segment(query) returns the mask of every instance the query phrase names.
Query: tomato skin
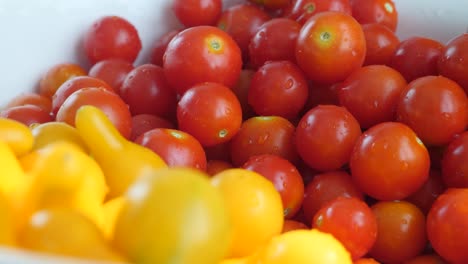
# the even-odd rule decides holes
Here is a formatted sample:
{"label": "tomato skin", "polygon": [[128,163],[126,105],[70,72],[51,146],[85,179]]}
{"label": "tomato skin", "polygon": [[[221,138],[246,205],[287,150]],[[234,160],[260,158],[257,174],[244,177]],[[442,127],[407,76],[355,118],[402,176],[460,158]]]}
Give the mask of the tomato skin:
{"label": "tomato skin", "polygon": [[407,85],[407,83],[401,74],[395,70],[387,66],[381,65],[369,65],[361,68],[355,71],[349,76],[345,80],[340,87],[338,93],[341,105],[347,108],[350,113],[358,120],[361,128],[368,128],[381,122],[394,121],[396,118],[396,108],[399,101],[400,95]]}
{"label": "tomato skin", "polygon": [[445,47],[438,61],[438,69],[440,74],[445,76],[455,81],[464,88],[465,92],[468,93],[468,33],[464,33],[450,40]]}
{"label": "tomato skin", "polygon": [[[312,17],[305,23],[300,32],[297,41],[295,53],[297,62],[300,68],[305,72],[307,77],[311,80],[318,83],[331,84],[342,81],[353,71],[361,67],[364,61],[366,52],[365,37],[361,26],[352,16],[342,13],[329,11],[317,14]],[[347,45],[342,45],[342,43],[347,43]]]}
{"label": "tomato skin", "polygon": [[263,6],[270,9],[278,9],[283,8],[289,5],[290,4],[290,0],[249,0],[249,1]]}
{"label": "tomato skin", "polygon": [[175,128],[174,124],[167,120],[158,116],[149,114],[139,114],[141,115],[136,115],[132,116],[132,130],[130,138],[133,141],[138,137],[144,133],[150,130],[157,128],[166,128],[171,129]]}
{"label": "tomato skin", "polygon": [[256,114],[264,116],[272,116],[270,115],[281,116],[290,119],[296,117],[305,105],[308,94],[308,87],[307,80],[302,71],[293,63],[289,61],[276,61],[266,63],[256,71],[252,78],[248,94],[248,102],[252,107]]}
{"label": "tomato skin", "polygon": [[5,108],[9,108],[17,106],[28,105],[33,105],[37,106],[41,108],[45,111],[47,112],[51,112],[52,108],[52,102],[50,98],[40,94],[32,92],[23,92],[9,100]]}
{"label": "tomato skin", "polygon": [[413,129],[424,143],[428,145],[444,145],[450,142],[455,134],[463,132],[468,127],[468,99],[466,94],[462,88],[455,82],[443,76],[425,76],[417,79],[408,84],[407,88],[402,92],[397,109],[397,120],[406,124]]}
{"label": "tomato skin", "polygon": [[280,193],[283,205],[284,213],[284,217],[287,219],[294,217],[301,207],[304,193],[304,184],[301,176],[296,167],[287,160],[276,155],[266,154],[251,157],[241,168],[257,172],[272,182],[275,186],[276,190]]}
{"label": "tomato skin", "polygon": [[86,55],[90,63],[94,64],[102,60],[119,58],[127,61],[133,63],[136,59],[142,47],[142,44],[137,29],[127,20],[118,16],[104,16],[93,22],[86,33],[85,32],[83,43]]}
{"label": "tomato skin", "polygon": [[166,33],[154,42],[151,51],[150,63],[155,64],[153,65],[163,66],[163,57],[169,43],[180,31],[181,30],[171,30]]}
{"label": "tomato skin", "polygon": [[222,0],[173,0],[172,3],[172,9],[175,15],[180,22],[186,27],[191,27],[203,25],[214,25],[217,21],[221,14],[222,8]]}
{"label": "tomato skin", "polygon": [[177,100],[176,94],[172,88],[168,84],[163,70],[160,66],[149,64],[144,64],[137,67],[128,73],[121,86],[121,97],[129,106],[132,115],[143,114],[151,114],[167,118],[174,116],[176,108]]}
{"label": "tomato skin", "polygon": [[466,212],[468,209],[468,190],[464,188],[457,189],[455,188],[450,188],[437,198],[427,216],[427,233],[429,241],[436,252],[450,263],[460,264],[468,262],[468,255],[465,249],[468,242],[468,220],[466,216]]}
{"label": "tomato skin", "polygon": [[325,84],[326,85],[321,84],[309,83],[309,95],[305,106],[302,111],[304,112],[301,116],[311,109],[319,105],[340,105],[338,94],[341,87],[341,83],[336,83],[331,85]]}
{"label": "tomato skin", "polygon": [[340,168],[348,162],[354,145],[361,134],[361,130],[358,121],[343,107],[332,105],[320,105],[308,111],[301,119],[296,129],[295,140],[297,151],[306,164],[315,169],[321,171],[327,171],[336,170]]}
{"label": "tomato skin", "polygon": [[107,60],[103,60],[98,62],[92,66],[88,73],[89,77],[94,77],[102,80],[108,84],[113,88],[116,93],[120,94],[120,88],[126,76],[130,71],[134,69],[133,64],[127,61],[120,59],[109,59]]}
{"label": "tomato skin", "polygon": [[12,119],[22,123],[28,126],[37,123],[41,124],[53,121],[53,117],[46,111],[38,106],[34,105],[21,105],[23,106],[18,106],[7,108],[1,111],[0,112],[0,117]]}
{"label": "tomato skin", "polygon": [[439,256],[436,254],[428,254],[426,255],[421,255],[414,258],[408,261],[404,262],[404,264],[449,264]]}
{"label": "tomato skin", "polygon": [[207,163],[206,171],[208,175],[213,176],[225,170],[233,168],[232,164],[228,162],[220,160],[209,160]]}
{"label": "tomato skin", "polygon": [[224,85],[230,87],[236,83],[240,73],[242,65],[242,60],[240,50],[236,43],[228,34],[217,28],[210,26],[198,26],[190,28],[184,30],[175,36],[168,45],[163,58],[163,66],[165,75],[170,86],[174,88],[177,93],[181,95],[192,86],[204,82],[216,82]]}
{"label": "tomato skin", "polygon": [[420,189],[407,198],[405,200],[410,202],[417,206],[426,215],[432,206],[437,197],[445,191],[446,187],[444,182],[442,179],[440,171],[435,170],[431,170],[428,179]]}
{"label": "tomato skin", "polygon": [[377,221],[375,216],[367,204],[363,201],[357,198],[349,197],[339,197],[324,205],[315,215],[312,223],[312,227],[324,232],[330,233],[340,241],[345,246],[352,256],[353,260],[357,260],[368,252],[375,242],[377,237]]}
{"label": "tomato skin", "polygon": [[385,122],[374,126],[365,131],[358,140],[353,150],[350,161],[351,174],[355,183],[364,192],[370,196],[379,200],[396,200],[405,198],[417,191],[424,183],[428,179],[430,164],[430,158],[427,150],[412,129],[402,123],[392,122]]}
{"label": "tomato skin", "polygon": [[328,0],[324,1],[308,0],[292,0],[291,4],[286,9],[283,16],[293,19],[297,21],[301,24],[303,24],[311,17],[318,13],[327,11],[331,11],[340,12],[350,15],[352,14],[351,10],[351,6],[349,0]]}
{"label": "tomato skin", "polygon": [[178,103],[177,110],[177,117],[179,129],[192,135],[204,146],[212,146],[229,141],[238,131],[242,122],[242,112],[240,104],[234,93],[227,87],[221,84],[206,82],[192,87],[183,95]]}
{"label": "tomato skin", "polygon": [[284,233],[295,230],[302,229],[309,229],[309,227],[303,223],[298,221],[292,220],[285,220],[283,224],[283,228],[282,233]]}
{"label": "tomato skin", "polygon": [[442,160],[442,178],[444,182],[448,187],[459,188],[468,188],[468,162],[467,164],[468,156],[468,132],[465,131],[452,141],[448,145],[443,155]]}
{"label": "tomato skin", "polygon": [[249,106],[248,100],[248,96],[251,83],[253,77],[255,73],[255,71],[250,69],[243,69],[240,74],[239,78],[237,82],[234,86],[230,87],[237,97],[238,98],[241,105],[242,109],[243,120],[245,120],[254,116],[255,116],[255,113],[250,105]]}
{"label": "tomato skin", "polygon": [[437,63],[443,51],[444,47],[440,42],[429,38],[419,37],[410,37],[399,44],[394,52],[389,65],[400,72],[408,82],[410,82],[420,77],[431,75],[438,75]]}
{"label": "tomato skin", "polygon": [[52,67],[46,72],[44,74],[41,78],[39,83],[38,92],[41,95],[51,98],[58,88],[66,81],[70,79],[78,76],[82,76],[86,75],[86,71],[79,65],[70,63],[60,63],[62,64],[57,64]]}
{"label": "tomato skin", "polygon": [[375,23],[379,23],[384,25],[394,32],[395,32],[397,27],[398,21],[398,13],[394,3],[392,0],[350,0],[352,10],[352,14],[354,18],[362,24]]}
{"label": "tomato skin", "polygon": [[365,35],[366,43],[366,57],[363,65],[389,65],[394,54],[400,42],[399,38],[395,33],[385,26],[381,24],[375,23],[370,24],[366,24],[362,25],[363,31]]}
{"label": "tomato skin", "polygon": [[370,256],[383,263],[400,263],[410,259],[422,253],[427,243],[426,232],[426,220],[424,215],[417,207],[410,203],[402,201],[390,201],[388,202],[378,202],[371,207],[374,214],[376,216],[378,229],[377,234],[377,239],[369,254]]}

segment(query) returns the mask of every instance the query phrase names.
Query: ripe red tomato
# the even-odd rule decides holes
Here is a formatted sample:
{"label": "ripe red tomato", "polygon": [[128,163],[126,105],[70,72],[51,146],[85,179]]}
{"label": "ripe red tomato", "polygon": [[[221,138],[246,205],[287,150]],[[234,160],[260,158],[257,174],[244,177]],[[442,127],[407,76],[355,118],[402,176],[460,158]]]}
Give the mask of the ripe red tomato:
{"label": "ripe red tomato", "polygon": [[308,19],[316,14],[327,11],[331,11],[340,12],[350,15],[352,14],[351,10],[351,6],[349,0],[292,0],[288,8],[287,7],[284,13],[284,16],[295,20],[302,24],[304,24]]}
{"label": "ripe red tomato", "polygon": [[464,88],[465,92],[468,93],[468,32],[454,38],[448,42],[440,57],[439,56],[438,67],[439,73],[455,81]]}
{"label": "ripe red tomato", "polygon": [[263,6],[270,9],[279,9],[287,6],[290,4],[290,0],[249,0],[249,1]]}
{"label": "ripe red tomato", "polygon": [[255,73],[255,71],[250,69],[243,69],[240,74],[240,76],[236,84],[232,87],[231,88],[232,90],[236,95],[240,103],[242,108],[243,120],[253,117],[255,113],[251,106],[249,105],[248,100],[248,95],[251,83],[251,81]]}
{"label": "ripe red tomato", "polygon": [[222,10],[222,0],[173,0],[172,3],[172,9],[175,15],[180,22],[186,27],[191,27],[205,25],[214,25],[218,20],[221,14]]}
{"label": "ripe red tomato", "polygon": [[280,156],[288,160],[295,165],[298,160],[298,156],[294,144],[294,133],[295,127],[291,122],[284,118],[277,116],[257,116],[244,121],[238,133],[230,142],[230,150],[233,166],[240,166],[246,162],[252,156],[264,154],[272,154]]}
{"label": "ripe red tomato", "polygon": [[94,77],[102,80],[111,86],[116,93],[120,94],[120,89],[123,82],[126,76],[130,71],[134,69],[133,64],[127,61],[120,59],[109,59],[98,62],[91,67],[88,74],[90,77]]}
{"label": "ripe red tomato", "polygon": [[361,26],[352,16],[338,12],[322,12],[311,17],[304,25],[301,30],[297,40],[296,51],[296,59],[298,64],[305,72],[308,78],[315,82],[330,84],[344,80],[352,72],[362,66],[365,58],[366,48],[366,43],[364,34]]}
{"label": "ripe red tomato", "polygon": [[338,93],[341,87],[341,83],[336,83],[331,85],[327,84],[319,84],[309,83],[309,95],[305,106],[303,109],[304,113],[301,116],[311,109],[319,105],[340,105],[339,100]]}
{"label": "ripe red tomato", "polygon": [[205,171],[206,169],[207,162],[204,150],[200,143],[194,137],[189,134],[179,130],[163,128],[155,128],[140,135],[134,142],[150,149],[160,156],[166,163],[170,167],[190,167]]}
{"label": "ripe red tomato", "polygon": [[312,227],[324,232],[331,234],[341,242],[351,254],[353,260],[356,260],[367,254],[376,241],[377,235],[377,221],[375,216],[367,204],[363,201],[354,197],[344,197],[340,196],[327,203],[316,213],[312,222]]}
{"label": "ripe red tomato", "polygon": [[93,22],[84,36],[84,47],[86,55],[90,63],[94,64],[102,60],[111,59],[122,59],[132,63],[135,61],[142,47],[142,44],[137,29],[127,20],[118,16],[104,16]]}
{"label": "ripe red tomato", "polygon": [[129,106],[132,115],[143,114],[151,114],[166,118],[175,116],[175,112],[177,103],[177,96],[174,90],[169,85],[164,74],[164,70],[159,66],[151,64],[144,64],[137,67],[130,72],[129,73],[124,80],[121,87],[121,97]]}
{"label": "ripe red tomato", "polygon": [[207,166],[206,171],[208,175],[213,176],[223,171],[228,169],[233,168],[232,164],[228,162],[220,160],[210,160],[207,162]]}
{"label": "ripe red tomato", "polygon": [[400,41],[396,34],[387,27],[381,24],[375,23],[370,24],[366,24],[362,25],[362,26],[366,41],[366,55],[364,65],[389,65],[395,51],[399,45]]}
{"label": "ripe red tomato", "polygon": [[291,119],[297,116],[304,106],[306,102],[308,94],[308,85],[307,80],[302,71],[293,63],[289,61],[273,61],[265,64],[256,71],[251,80],[250,87],[248,91],[248,102],[257,115],[268,116],[280,116]]}
{"label": "ripe red tomato", "polygon": [[351,174],[356,184],[362,191],[370,196],[379,200],[396,200],[405,198],[417,191],[424,183],[427,179],[429,174],[430,158],[427,150],[412,129],[403,124],[395,122],[385,122],[374,126],[365,131],[358,140],[353,150],[350,161]]}
{"label": "ripe red tomato", "polygon": [[426,235],[426,220],[424,214],[413,204],[403,201],[393,201],[385,202],[381,201],[374,204],[371,208],[377,220],[377,238],[369,254],[373,258],[384,263],[400,263],[409,260],[422,253],[426,245],[427,240]]}
{"label": "ripe red tomato", "polygon": [[228,141],[223,143],[212,146],[204,146],[205,151],[207,158],[207,160],[220,160],[225,161],[231,163],[230,151],[230,147],[229,145],[230,141]]}
{"label": "ripe red tomato", "polygon": [[64,122],[72,126],[75,126],[75,118],[76,112],[82,105],[92,105],[102,110],[110,120],[123,137],[129,139],[131,132],[131,115],[127,105],[125,103],[117,94],[103,88],[83,88],[76,91],[69,96],[58,110],[56,120],[59,121]]}
{"label": "ripe red tomato", "polygon": [[174,124],[167,120],[158,116],[149,114],[138,114],[140,115],[136,115],[132,116],[132,130],[130,138],[133,141],[138,137],[144,133],[150,130],[157,128],[166,128],[171,129],[175,128]]}
{"label": "ripe red tomato", "polygon": [[397,110],[397,120],[406,124],[414,130],[418,136],[425,144],[432,145],[443,145],[450,142],[455,134],[465,131],[468,125],[468,99],[466,94],[462,88],[455,82],[443,76],[425,76],[417,79],[408,84],[407,88],[403,91],[399,100]]}
{"label": "ripe red tomato", "polygon": [[396,120],[396,108],[399,101],[400,95],[407,85],[407,83],[402,75],[395,70],[387,66],[381,65],[370,65],[361,68],[355,71],[343,82],[338,91],[339,99],[342,106],[346,107],[349,112],[358,120],[361,128],[368,128],[381,122],[392,121]]}
{"label": "ripe red tomato", "polygon": [[304,194],[304,184],[300,174],[294,165],[287,160],[276,155],[266,154],[253,156],[242,166],[242,168],[256,172],[263,176],[272,182],[279,193],[282,200],[285,218],[290,219],[295,216],[301,207]]}
{"label": "ripe red tomato", "polygon": [[23,92],[9,100],[5,108],[9,108],[17,106],[28,105],[33,105],[37,106],[41,108],[48,113],[50,113],[52,109],[52,102],[50,98],[40,94],[32,92]]}
{"label": "ripe red tomato", "polygon": [[443,155],[442,162],[442,177],[444,182],[448,187],[459,188],[468,188],[468,131],[465,131],[452,141],[448,145]]}
{"label": "ripe red tomato", "polygon": [[320,105],[308,111],[301,119],[296,129],[295,140],[297,150],[300,156],[308,166],[320,171],[327,171],[339,169],[344,165],[348,163],[353,147],[361,134],[361,130],[358,121],[343,107],[332,105]]}
{"label": "ripe red tomato", "polygon": [[309,229],[309,227],[303,223],[298,221],[287,219],[285,219],[283,224],[283,228],[281,233],[285,233],[290,231],[302,229]]}
{"label": "ripe red tomato", "polygon": [[312,179],[312,181],[307,184],[305,190],[303,204],[303,210],[306,223],[312,223],[313,218],[318,211],[327,203],[338,197],[355,197],[361,200],[364,200],[364,195],[356,186],[353,182],[351,177],[346,171],[333,171],[315,175]]}
{"label": "ripe red tomato", "polygon": [[53,118],[47,111],[40,107],[35,105],[20,105],[22,106],[17,106],[4,109],[0,112],[0,117],[12,119],[24,124],[27,126],[34,124],[40,124],[54,121]]}
{"label": "ripe red tomato", "polygon": [[428,179],[421,188],[406,199],[408,201],[412,203],[418,207],[424,214],[427,214],[437,197],[444,192],[446,188],[444,183],[442,179],[440,171],[435,170],[431,170]]}
{"label": "ripe red tomato", "polygon": [[427,236],[433,248],[439,255],[450,263],[462,264],[463,263],[468,263],[468,252],[465,250],[468,243],[468,219],[465,214],[468,210],[468,189],[464,188],[456,189],[451,188],[438,197],[427,216]]}
{"label": "ripe red tomato", "polygon": [[295,48],[297,39],[302,25],[291,19],[283,18],[275,18],[263,24],[252,38],[249,45],[249,57],[251,65],[255,68],[261,67],[266,61],[273,61],[288,60],[292,62],[296,62],[295,55]]}
{"label": "ripe red tomato", "polygon": [[169,84],[181,95],[192,86],[204,82],[216,82],[230,87],[236,83],[240,73],[242,65],[242,60],[239,48],[231,37],[220,29],[209,26],[198,26],[184,30],[175,36],[168,45],[163,58],[163,66],[165,75]]}
{"label": "ripe red tomato", "polygon": [[350,0],[352,10],[352,14],[360,24],[378,23],[382,24],[386,26],[391,30],[395,32],[397,27],[398,21],[398,13],[394,3],[392,0]]}
{"label": "ripe red tomato", "polygon": [[171,30],[166,33],[156,40],[153,44],[151,51],[150,61],[151,63],[159,66],[163,66],[163,57],[169,43],[180,31],[181,30]]}
{"label": "ripe red tomato", "polygon": [[66,81],[70,79],[78,76],[82,76],[86,75],[86,71],[79,65],[70,63],[63,63],[55,65],[48,70],[41,78],[39,83],[38,92],[41,95],[51,98],[55,93],[58,88]]}
{"label": "ripe red tomato", "polygon": [[411,37],[401,42],[397,47],[392,57],[389,65],[400,72],[405,78],[409,82],[421,77],[432,75],[438,75],[437,63],[439,58],[443,51],[444,47],[442,44],[435,40],[422,37]]}
{"label": "ripe red tomato", "polygon": [[197,139],[204,146],[211,146],[223,143],[229,141],[238,131],[242,122],[242,112],[240,104],[234,93],[227,87],[221,84],[215,83],[203,83],[190,88],[181,98],[177,107],[177,117],[179,129],[189,133]]}
{"label": "ripe red tomato", "polygon": [[404,262],[404,264],[450,264],[444,260],[439,256],[436,254],[427,254],[425,255],[421,255],[414,258],[408,261]]}

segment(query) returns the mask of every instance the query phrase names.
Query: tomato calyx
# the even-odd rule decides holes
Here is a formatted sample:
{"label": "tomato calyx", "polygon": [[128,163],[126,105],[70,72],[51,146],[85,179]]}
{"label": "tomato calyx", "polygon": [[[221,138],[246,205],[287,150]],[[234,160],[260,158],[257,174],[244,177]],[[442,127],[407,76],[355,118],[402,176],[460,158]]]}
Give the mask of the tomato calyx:
{"label": "tomato calyx", "polygon": [[228,131],[227,129],[223,129],[218,132],[218,137],[220,138],[224,138],[228,135]]}
{"label": "tomato calyx", "polygon": [[314,3],[309,3],[307,4],[303,7],[303,8],[306,13],[309,14],[313,13],[316,9],[316,7]]}

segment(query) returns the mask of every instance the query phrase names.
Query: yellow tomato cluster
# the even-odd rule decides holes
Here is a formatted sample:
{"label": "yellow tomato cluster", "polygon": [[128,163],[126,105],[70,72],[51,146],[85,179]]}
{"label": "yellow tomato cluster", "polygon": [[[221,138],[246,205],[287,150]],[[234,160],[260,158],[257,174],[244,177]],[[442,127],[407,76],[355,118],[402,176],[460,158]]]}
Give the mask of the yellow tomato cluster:
{"label": "yellow tomato cluster", "polygon": [[352,263],[350,255],[333,236],[314,230],[304,230],[281,233],[284,221],[281,198],[271,182],[255,172],[237,168],[227,169],[211,177],[205,172],[187,168],[169,168],[157,154],[122,137],[102,111],[92,106],[84,106],[77,111],[75,128],[57,121],[28,127],[16,121],[0,118],[0,232],[0,244],[48,253],[98,260],[139,263],[204,264],[249,264],[312,263],[345,264]]}

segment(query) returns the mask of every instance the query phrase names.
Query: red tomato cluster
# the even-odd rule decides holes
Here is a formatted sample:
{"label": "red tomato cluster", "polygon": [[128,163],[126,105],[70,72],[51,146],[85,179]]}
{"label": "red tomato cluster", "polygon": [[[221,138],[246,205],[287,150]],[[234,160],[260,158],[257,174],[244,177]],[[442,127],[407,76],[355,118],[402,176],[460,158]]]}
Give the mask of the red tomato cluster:
{"label": "red tomato cluster", "polygon": [[230,167],[240,167],[258,172],[271,181],[281,195],[286,221],[283,231],[302,228],[316,228],[332,234],[343,243],[357,263],[430,263],[421,261],[446,261],[450,263],[468,263],[468,132],[468,32],[455,37],[446,44],[426,37],[412,37],[401,41],[395,33],[398,23],[398,12],[392,0],[252,0],[225,9],[221,0],[173,0],[173,10],[183,27],[168,32],[155,41],[146,64],[134,65],[142,47],[137,29],[127,20],[116,15],[99,18],[85,33],[83,48],[92,67],[87,70],[75,64],[58,64],[43,75],[37,93],[25,93],[13,98],[0,115],[29,124],[61,121],[74,125],[74,114],[80,106],[90,104],[102,109],[123,136],[158,153],[169,166],[189,166],[214,174]]}

